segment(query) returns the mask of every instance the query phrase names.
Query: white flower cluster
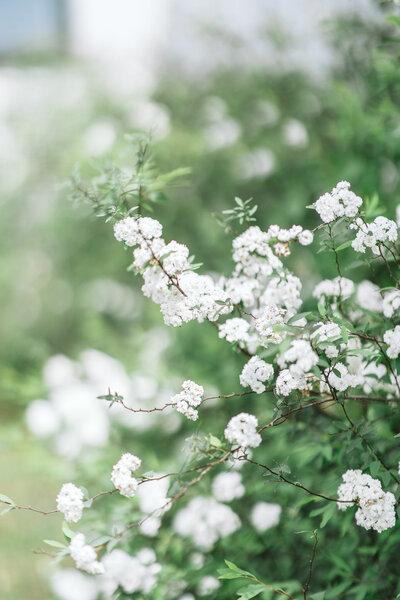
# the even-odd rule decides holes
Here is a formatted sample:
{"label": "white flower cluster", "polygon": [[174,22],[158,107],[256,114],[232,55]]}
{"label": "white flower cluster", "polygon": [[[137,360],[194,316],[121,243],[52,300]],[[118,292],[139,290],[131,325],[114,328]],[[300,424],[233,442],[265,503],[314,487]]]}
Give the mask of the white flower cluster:
{"label": "white flower cluster", "polygon": [[245,319],[239,318],[231,318],[226,321],[219,328],[218,334],[220,338],[225,338],[229,342],[247,342],[249,338],[248,333],[249,327],[249,323]]}
{"label": "white flower cluster", "polygon": [[[47,399],[35,399],[29,405],[26,411],[26,422],[29,429],[33,434],[41,438],[48,439],[56,453],[73,460],[82,460],[87,456],[86,452],[104,446],[108,441],[111,426],[116,420],[126,427],[138,430],[143,430],[153,426],[158,417],[156,413],[131,413],[116,402],[109,411],[109,403],[97,399],[109,388],[123,396],[126,404],[132,408],[161,406],[165,403],[167,390],[160,387],[154,377],[136,373],[128,373],[120,362],[108,355],[93,349],[87,349],[80,354],[78,360],[74,361],[64,355],[56,355],[49,358],[44,365],[44,382],[48,390]],[[150,332],[142,349],[142,358],[149,362],[147,356],[151,351],[151,361],[156,361],[165,347],[167,337],[155,331]],[[163,422],[169,420],[172,415],[164,415]]]}
{"label": "white flower cluster", "polygon": [[72,483],[64,483],[57,497],[57,509],[63,513],[64,517],[67,522],[77,522],[81,519],[83,510],[83,500],[84,496],[83,491]]}
{"label": "white flower cluster", "polygon": [[261,444],[262,439],[259,433],[257,433],[258,422],[257,418],[253,415],[243,412],[231,418],[226,427],[224,433],[226,439],[232,443],[236,442],[241,448],[253,447],[254,448]]}
{"label": "white flower cluster", "polygon": [[[334,365],[333,370],[326,369],[325,373],[328,379],[329,385],[333,388],[341,392],[346,390],[349,388],[353,388],[358,386],[362,384],[362,378],[358,375],[350,373],[347,366],[343,362],[339,362]],[[339,374],[339,375],[334,372],[336,370]]]}
{"label": "white flower cluster", "polygon": [[357,214],[362,203],[362,199],[350,190],[350,183],[346,181],[341,181],[328,193],[323,194],[315,203],[315,209],[324,223],[329,223],[341,217],[345,216],[349,218],[354,218]]}
{"label": "white flower cluster", "polygon": [[324,280],[319,283],[315,288],[313,292],[313,296],[320,300],[323,297],[340,297],[345,300],[349,298],[353,294],[354,290],[354,285],[353,281],[343,277],[337,277],[331,280]]}
{"label": "white flower cluster", "polygon": [[383,304],[382,297],[380,293],[379,287],[368,280],[364,280],[359,283],[357,290],[357,295],[356,299],[359,306],[362,308],[375,312],[382,312],[383,308]]}
{"label": "white flower cluster", "polygon": [[138,480],[132,477],[132,471],[137,471],[141,465],[141,460],[136,456],[129,453],[125,453],[121,457],[119,461],[114,465],[111,476],[111,480],[115,487],[120,491],[121,495],[128,497],[132,497],[134,496],[138,486]]}
{"label": "white flower cluster", "polygon": [[268,529],[278,524],[280,519],[281,511],[281,506],[277,504],[264,502],[258,502],[253,508],[251,512],[250,519],[252,524],[256,530],[260,533],[262,533]]}
{"label": "white flower cluster", "polygon": [[190,501],[188,505],[182,509],[177,513],[173,522],[173,528],[176,533],[184,537],[190,536],[198,547],[207,550],[211,549],[218,539],[227,537],[237,530],[241,524],[239,517],[232,510],[229,506],[218,502],[215,499],[199,496]]}
{"label": "white flower cluster", "polygon": [[174,241],[168,244],[161,238],[162,228],[159,222],[147,217],[135,219],[131,216],[117,223],[114,227],[114,233],[117,241],[123,241],[130,246],[138,246],[134,252],[134,266],[142,273],[144,281],[142,291],[145,296],[150,298],[159,305],[166,324],[176,327],[195,319],[200,321],[207,319],[214,321],[222,314],[227,314],[232,310],[227,293],[215,285],[211,277],[199,275],[193,271],[188,259],[189,251],[187,247]]}
{"label": "white flower cluster", "polygon": [[85,537],[81,532],[72,537],[69,548],[71,556],[75,563],[77,568],[85,571],[91,574],[99,574],[104,573],[104,566],[97,559],[97,555],[95,549],[91,546],[85,543]]}
{"label": "white flower cluster", "polygon": [[262,231],[258,226],[252,226],[233,240],[233,259],[236,264],[236,274],[242,273],[249,277],[261,276],[268,277],[275,271],[280,271],[282,268],[282,263],[275,255],[270,247],[270,243],[272,236],[267,233]]}
{"label": "white flower cluster", "polygon": [[103,586],[103,590],[107,591],[107,597],[112,597],[120,586],[126,594],[132,594],[136,592],[141,592],[144,594],[149,594],[156,584],[158,575],[161,570],[161,565],[156,562],[156,556],[153,550],[146,548],[142,548],[135,556],[131,556],[122,550],[115,549],[103,557],[102,561],[105,571]]}
{"label": "white flower cluster", "polygon": [[265,391],[265,387],[264,382],[270,379],[274,372],[273,366],[271,364],[267,363],[258,356],[253,356],[244,367],[240,375],[240,384],[244,387],[248,386],[255,392],[259,394]]}
{"label": "white flower cluster", "polygon": [[392,493],[383,491],[380,481],[362,473],[361,470],[348,470],[342,476],[344,483],[339,486],[338,491],[338,509],[345,510],[356,502],[359,508],[356,513],[356,523],[367,530],[372,529],[380,533],[385,530],[395,525],[395,509],[396,499]]}
{"label": "white flower cluster", "polygon": [[280,329],[284,322],[284,318],[286,311],[274,305],[265,306],[261,315],[256,319],[254,324],[257,332],[260,338],[260,342],[262,346],[267,347],[269,343],[279,344],[285,338],[285,332]]}
{"label": "white flower cluster", "polygon": [[318,356],[313,350],[309,342],[302,339],[292,341],[290,348],[281,354],[277,360],[278,364],[282,370],[279,374],[276,380],[275,389],[277,395],[283,396],[287,396],[294,390],[304,390],[309,388],[309,381],[312,377],[311,368],[318,363]]}
{"label": "white flower cluster", "polygon": [[279,374],[276,380],[275,385],[275,391],[278,396],[288,396],[292,391],[297,390],[304,390],[309,388],[309,384],[306,376],[293,375],[289,369],[283,369]]}
{"label": "white flower cluster", "polygon": [[114,227],[114,234],[117,241],[123,241],[126,245],[131,247],[140,244],[145,240],[150,240],[154,238],[160,238],[162,234],[162,225],[157,220],[147,217],[141,217],[137,219],[133,217],[128,217],[116,223]]}
{"label": "white flower cluster", "polygon": [[299,278],[287,272],[284,276],[275,277],[268,281],[267,287],[260,298],[260,302],[261,306],[268,305],[275,305],[281,307],[285,307],[289,316],[294,315],[302,303],[300,296],[302,285]]}
{"label": "white flower cluster", "polygon": [[245,492],[245,489],[242,483],[242,479],[240,474],[234,471],[232,472],[222,472],[215,477],[212,483],[212,492],[214,497],[221,502],[230,502],[243,496]]}
{"label": "white flower cluster", "polygon": [[211,575],[208,575],[203,577],[200,581],[198,585],[197,590],[198,595],[203,596],[207,596],[208,598],[219,588],[221,584],[219,580]]}
{"label": "white flower cluster", "polygon": [[392,330],[386,331],[383,337],[384,342],[388,345],[387,352],[387,356],[392,359],[396,359],[400,352],[400,326],[398,325]]}
{"label": "white flower cluster", "polygon": [[196,409],[201,403],[203,399],[204,391],[203,387],[190,380],[187,380],[182,383],[182,392],[173,396],[170,402],[176,404],[176,410],[180,413],[184,415],[189,419],[194,421],[198,419],[198,412]]}
{"label": "white flower cluster", "polygon": [[390,319],[396,311],[400,308],[400,290],[392,290],[386,293],[383,298],[383,304],[382,308],[384,316]]}
{"label": "white flower cluster", "polygon": [[292,340],[290,347],[278,357],[277,361],[280,368],[284,368],[288,366],[290,373],[294,376],[300,378],[305,376],[318,362],[318,356],[313,350],[311,345],[307,340],[301,339]]}
{"label": "white flower cluster", "polygon": [[154,537],[157,533],[161,525],[161,518],[171,507],[171,502],[168,496],[169,481],[169,477],[162,473],[153,473],[151,481],[147,480],[145,484],[139,486],[137,494],[140,510],[147,516],[142,521],[139,527],[141,533],[149,537]]}
{"label": "white flower cluster", "polygon": [[352,243],[353,250],[365,254],[366,248],[370,248],[374,255],[380,255],[380,245],[385,242],[395,242],[398,237],[397,226],[395,222],[379,215],[372,223],[366,223],[361,219],[359,218],[349,227],[357,230],[356,236]]}
{"label": "white flower cluster", "polygon": [[[317,345],[321,344],[323,342],[331,341],[335,341],[341,339],[342,335],[340,326],[332,321],[329,321],[325,323],[319,322],[316,324],[318,327],[310,336],[312,340],[314,340]],[[328,358],[334,358],[338,356],[339,351],[337,347],[333,345],[323,345],[322,348]]]}

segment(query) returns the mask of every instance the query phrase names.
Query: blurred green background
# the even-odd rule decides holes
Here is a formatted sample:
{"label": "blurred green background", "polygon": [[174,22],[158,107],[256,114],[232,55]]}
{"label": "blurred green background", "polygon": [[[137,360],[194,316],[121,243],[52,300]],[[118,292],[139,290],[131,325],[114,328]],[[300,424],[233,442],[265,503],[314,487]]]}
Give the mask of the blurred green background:
{"label": "blurred green background", "polygon": [[[0,174],[1,219],[0,224],[0,363],[1,491],[21,504],[52,508],[61,483],[79,475],[93,490],[100,480],[107,487],[107,469],[122,447],[132,449],[132,431],[116,422],[107,443],[85,460],[57,455],[51,441],[34,436],[25,425],[25,410],[35,398],[48,398],[49,389],[42,372],[48,358],[61,353],[77,361],[83,351],[91,348],[115,357],[128,372],[148,378],[142,395],[151,406],[155,395],[174,389],[175,384],[187,377],[226,394],[235,390],[242,360],[216,339],[213,331],[196,324],[165,332],[158,310],[140,295],[140,281],[126,271],[130,258],[115,241],[110,227],[93,217],[87,207],[72,205],[64,182],[79,162],[82,174],[90,174],[97,160],[130,160],[124,134],[154,128],[153,148],[160,171],[188,165],[193,173],[169,193],[171,201],[159,209],[156,216],[163,224],[165,237],[185,243],[207,270],[228,274],[231,267],[229,242],[214,215],[231,206],[234,197],[256,198],[260,228],[270,224],[315,226],[315,217],[305,207],[343,178],[350,181],[355,192],[365,198],[378,193],[391,219],[399,202],[400,114],[399,25],[387,18],[400,13],[394,2],[359,3],[351,14],[329,9],[318,21],[321,54],[328,53],[331,61],[309,68],[315,54],[305,55],[304,64],[291,60],[296,22],[292,17],[285,32],[262,4],[257,3],[260,26],[257,51],[262,60],[243,60],[254,40],[250,25],[241,39],[217,20],[205,26],[198,14],[183,16],[198,25],[198,49],[194,48],[193,68],[177,42],[170,53],[152,53],[148,38],[141,54],[135,46],[131,69],[122,51],[109,62],[107,22],[104,27],[104,53],[96,53],[102,44],[101,29],[78,27],[75,21],[90,22],[91,13],[77,10],[77,3],[45,2],[41,3],[5,2],[0,5],[2,40],[0,47],[0,134],[2,139]],[[53,598],[46,582],[49,559],[31,552],[42,546],[42,538],[58,538],[59,518],[13,511],[0,519],[0,597],[12,600]],[[147,456],[152,469],[170,468],[191,426],[174,423],[177,432],[171,449],[167,431],[161,433],[155,446],[152,427],[135,432],[135,453]],[[271,536],[269,554],[252,538],[244,542],[243,555],[258,555],[253,564],[262,576],[263,560],[285,572],[281,577],[296,577],[298,557],[282,555],[279,567],[273,558],[281,536],[286,541],[291,533],[284,530]],[[324,257],[305,250],[290,259],[296,274],[304,278],[306,294],[321,277],[336,275]],[[238,404],[227,410],[222,406],[205,415],[198,428],[218,434]],[[323,451],[304,450],[304,477],[325,465]],[[293,441],[272,436],[265,450],[284,457]],[[169,16],[152,34],[174,36],[174,20]],[[335,565],[326,557],[320,580],[336,581]],[[358,531],[346,542],[353,549],[363,534]],[[230,60],[212,60],[215,47]],[[358,568],[362,574],[369,560],[368,549]],[[300,428],[295,441],[302,447],[306,440]],[[225,556],[222,550],[213,557],[218,567]],[[139,20],[150,18],[134,3]],[[220,10],[229,23],[229,6],[225,3]],[[199,49],[206,65],[203,70],[196,59]],[[316,21],[309,20],[310,36],[315,35]],[[246,2],[238,2],[235,9],[246,13]],[[315,3],[303,2],[308,11],[316,11]],[[135,380],[136,398],[141,399],[139,380]],[[147,68],[139,83],[138,67]],[[123,13],[123,2],[112,9]],[[264,493],[254,482],[255,495]]]}

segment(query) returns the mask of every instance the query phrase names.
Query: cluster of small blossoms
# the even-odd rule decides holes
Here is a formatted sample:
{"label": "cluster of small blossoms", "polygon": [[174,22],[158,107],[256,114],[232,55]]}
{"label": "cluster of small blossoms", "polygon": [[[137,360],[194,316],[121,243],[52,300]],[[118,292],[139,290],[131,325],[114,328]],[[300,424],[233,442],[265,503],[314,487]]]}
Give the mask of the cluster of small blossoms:
{"label": "cluster of small blossoms", "polygon": [[137,494],[140,510],[145,514],[145,518],[141,519],[139,529],[142,534],[148,537],[154,537],[157,533],[161,525],[161,518],[171,507],[171,501],[168,496],[169,478],[166,474],[160,473],[154,473],[151,480],[147,480],[144,485],[139,486]]}
{"label": "cluster of small blossoms", "polygon": [[275,277],[269,281],[263,293],[260,298],[260,302],[261,306],[267,305],[284,306],[289,316],[293,316],[300,307],[302,302],[300,296],[302,285],[299,278],[289,273],[288,273],[279,277]]}
{"label": "cluster of small blossoms", "polygon": [[[351,374],[348,369],[348,367],[343,363],[339,362],[334,365],[333,370],[327,369],[325,370],[325,374],[327,378],[329,385],[333,388],[341,392],[345,391],[349,388],[353,388],[358,386],[363,383],[362,377],[356,374]],[[324,383],[322,383],[322,388],[326,389]],[[338,375],[333,371],[336,371],[340,374]]]}
{"label": "cluster of small blossoms", "polygon": [[310,343],[306,340],[300,339],[292,341],[289,349],[282,353],[277,360],[279,367],[283,369],[288,366],[290,373],[295,377],[302,378],[311,371],[312,367],[316,365],[318,361],[318,355],[313,350]]}
{"label": "cluster of small blossoms", "polygon": [[[319,322],[316,324],[318,327],[310,336],[312,340],[314,340],[317,345],[323,342],[338,340],[342,337],[342,334],[340,326],[332,321],[329,321],[325,323]],[[322,349],[328,358],[333,358],[337,357],[339,352],[338,348],[334,345],[324,345]]]}
{"label": "cluster of small blossoms", "polygon": [[276,380],[275,385],[275,391],[278,396],[288,396],[292,391],[297,390],[305,390],[311,388],[311,384],[309,381],[309,375],[295,375],[288,369],[283,369],[279,374]]}
{"label": "cluster of small blossoms", "polygon": [[232,472],[224,472],[217,475],[212,482],[212,492],[214,497],[221,502],[230,502],[243,496],[245,492],[245,489],[242,483],[242,479],[240,474],[234,471]]}
{"label": "cluster of small blossoms", "polygon": [[240,318],[231,318],[226,321],[219,328],[218,334],[220,338],[225,338],[229,342],[244,342],[248,341],[248,331],[250,326],[248,322],[244,319]]}
{"label": "cluster of small blossoms", "polygon": [[77,568],[85,571],[91,574],[99,574],[104,573],[104,565],[97,560],[97,555],[95,549],[91,546],[85,543],[85,536],[81,533],[75,534],[71,540],[69,548],[71,557],[75,562]]}
{"label": "cluster of small blossoms", "polygon": [[352,246],[354,250],[361,253],[365,253],[366,249],[370,248],[374,255],[380,255],[380,245],[385,242],[395,242],[398,237],[397,226],[395,222],[379,215],[372,223],[366,223],[360,218],[350,225],[350,228],[358,230],[356,236],[352,243]]}
{"label": "cluster of small blossoms", "polygon": [[150,593],[157,583],[157,577],[161,569],[161,565],[156,562],[156,556],[153,550],[146,548],[142,548],[135,556],[131,556],[122,550],[116,549],[105,555],[102,560],[105,570],[103,585],[103,590],[107,592],[107,597],[113,597],[119,586],[127,594],[132,594],[136,592],[142,592],[144,595]]}
{"label": "cluster of small blossoms", "polygon": [[282,262],[275,255],[270,246],[271,236],[264,232],[257,226],[252,226],[233,240],[233,259],[236,264],[236,274],[242,273],[249,277],[263,276],[268,277],[275,271],[280,271],[283,267]]}
{"label": "cluster of small blossoms", "polygon": [[239,517],[234,513],[230,507],[211,498],[203,497],[199,496],[190,501],[188,505],[182,509],[177,513],[173,522],[173,529],[179,535],[185,537],[191,537],[197,546],[205,550],[210,550],[219,539],[229,536],[239,528],[241,524]]}
{"label": "cluster of small blossoms", "polygon": [[111,476],[111,480],[115,487],[120,491],[121,495],[128,497],[132,497],[134,496],[138,486],[138,480],[132,477],[132,471],[137,471],[141,465],[141,460],[136,456],[129,453],[124,453],[119,460],[113,467]]}
{"label": "cluster of small blossoms", "polygon": [[274,251],[277,256],[289,256],[290,254],[289,242],[297,240],[301,245],[305,246],[310,245],[313,241],[313,233],[308,230],[303,230],[302,226],[294,225],[289,229],[280,228],[278,225],[271,225],[268,229],[266,236],[273,242],[273,247]]}
{"label": "cluster of small blossoms", "polygon": [[224,435],[227,440],[232,443],[236,442],[241,448],[253,447],[254,448],[261,444],[262,439],[259,433],[257,433],[258,421],[255,416],[247,413],[240,413],[230,419],[224,432]]}
{"label": "cluster of small blossoms", "polygon": [[273,366],[271,364],[267,363],[258,356],[253,356],[244,367],[240,375],[240,384],[244,387],[248,386],[255,392],[259,394],[265,391],[265,387],[264,382],[271,378],[274,372]]}
{"label": "cluster of small blossoms", "polygon": [[[383,302],[379,287],[368,280],[364,280],[358,284],[356,297],[357,303],[360,307],[374,312],[382,312],[383,308]],[[399,295],[399,301],[400,299],[400,293]]]}
{"label": "cluster of small blossoms", "polygon": [[368,530],[373,529],[379,533],[394,526],[395,524],[395,508],[396,500],[394,495],[390,492],[384,492],[379,480],[374,479],[370,476],[361,472],[361,470],[348,470],[342,476],[344,483],[339,486],[338,491],[338,509],[345,510],[356,502],[359,508],[356,513],[356,523],[360,526]]}
{"label": "cluster of small blossoms", "polygon": [[176,410],[180,413],[184,415],[189,419],[194,421],[198,419],[198,411],[195,409],[201,404],[204,393],[204,388],[191,380],[187,380],[182,383],[182,392],[173,396],[171,399],[171,403],[176,404]]}
{"label": "cluster of small blossoms", "polygon": [[400,290],[396,290],[392,290],[384,294],[382,305],[382,308],[384,316],[390,319],[394,314],[400,307]]}
{"label": "cluster of small blossoms", "polygon": [[354,218],[357,214],[362,204],[362,199],[350,190],[350,183],[346,181],[341,181],[328,193],[323,194],[315,203],[315,209],[324,223],[329,223],[343,216],[350,218]]}
{"label": "cluster of small blossoms", "polygon": [[210,575],[202,577],[197,587],[197,591],[198,595],[202,596],[206,596],[209,598],[221,585],[220,581],[216,578]]}
{"label": "cluster of small blossoms", "polygon": [[148,217],[140,218],[127,217],[114,225],[114,233],[117,240],[122,241],[129,246],[138,246],[134,252],[134,266],[142,273],[144,281],[142,288],[143,294],[159,304],[165,323],[176,327],[195,319],[201,321],[205,319],[216,320],[219,315],[228,313],[232,310],[227,293],[215,284],[210,276],[200,276],[192,270],[188,259],[189,251],[186,246],[173,241],[168,244],[161,238],[162,228],[159,222]]}
{"label": "cluster of small blossoms", "polygon": [[66,521],[69,522],[77,522],[81,519],[84,505],[83,500],[84,496],[83,491],[72,483],[64,483],[57,497],[57,509],[63,514]]}
{"label": "cluster of small blossoms", "polygon": [[277,504],[264,502],[258,502],[253,508],[251,512],[250,519],[252,524],[256,530],[260,533],[262,533],[279,523],[281,512],[281,506]]}
{"label": "cluster of small blossoms", "polygon": [[132,247],[142,243],[145,240],[150,240],[154,238],[160,238],[162,234],[162,225],[157,221],[148,217],[141,217],[137,219],[133,217],[128,217],[116,223],[114,227],[114,234],[117,241],[123,241],[128,246]]}
{"label": "cluster of small blossoms", "polygon": [[354,290],[354,283],[349,279],[342,277],[337,277],[331,280],[323,280],[315,287],[313,292],[313,296],[320,300],[324,297],[340,297],[344,300],[349,298],[353,294]]}
{"label": "cluster of small blossoms", "polygon": [[278,344],[285,338],[285,332],[279,329],[285,323],[284,318],[286,311],[274,305],[268,305],[264,307],[262,314],[255,320],[254,326],[260,338],[260,344],[265,347],[267,347],[269,343]]}
{"label": "cluster of small blossoms", "polygon": [[396,359],[400,352],[400,326],[398,325],[392,330],[386,331],[383,337],[384,342],[388,345],[387,352],[387,356],[392,359]]}

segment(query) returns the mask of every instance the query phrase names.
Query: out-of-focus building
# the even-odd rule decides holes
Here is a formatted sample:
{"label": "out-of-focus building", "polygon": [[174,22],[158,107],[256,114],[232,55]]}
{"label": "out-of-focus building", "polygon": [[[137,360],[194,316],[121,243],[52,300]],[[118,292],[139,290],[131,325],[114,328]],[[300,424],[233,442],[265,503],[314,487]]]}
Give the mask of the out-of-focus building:
{"label": "out-of-focus building", "polygon": [[152,73],[158,64],[178,60],[183,67],[199,76],[218,64],[233,61],[237,64],[260,64],[276,65],[278,69],[303,68],[314,74],[321,74],[331,65],[332,56],[323,33],[325,21],[338,14],[351,11],[366,19],[376,18],[379,13],[374,0],[289,0],[206,0],[85,0],[0,0],[0,53],[57,47],[63,41],[67,50],[73,54],[107,64],[118,63],[123,71],[125,65],[131,70]]}

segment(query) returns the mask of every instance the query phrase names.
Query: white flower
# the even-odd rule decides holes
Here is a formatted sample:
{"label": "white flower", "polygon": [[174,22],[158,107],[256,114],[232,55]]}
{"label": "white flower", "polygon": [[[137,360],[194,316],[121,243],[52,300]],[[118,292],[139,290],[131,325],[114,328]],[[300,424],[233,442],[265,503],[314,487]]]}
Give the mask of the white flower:
{"label": "white flower", "polygon": [[208,596],[217,590],[221,585],[219,581],[214,576],[208,575],[203,577],[200,581],[198,585],[197,591],[200,596]]}
{"label": "white flower", "polygon": [[383,307],[383,303],[379,288],[378,286],[367,280],[363,280],[358,286],[357,293],[357,303],[363,308],[375,312],[382,312]]}
{"label": "white flower", "polygon": [[349,226],[353,229],[357,229],[356,238],[352,241],[352,248],[358,252],[365,253],[366,248],[370,248],[375,255],[380,255],[380,245],[385,242],[396,242],[398,235],[396,223],[382,216],[378,216],[372,223],[365,223],[362,219],[358,218],[354,224]]}
{"label": "white flower", "polygon": [[157,582],[157,577],[161,569],[161,565],[156,562],[156,556],[153,550],[149,548],[142,548],[135,556],[131,556],[122,550],[116,549],[104,556],[102,562],[105,570],[104,581],[104,590],[107,591],[107,597],[111,597],[117,589],[120,586],[126,594],[133,594],[136,592],[141,592],[145,595],[149,594],[155,586]]}
{"label": "white flower", "polygon": [[248,338],[249,323],[245,319],[239,318],[233,318],[228,320],[220,326],[218,334],[220,338],[225,338],[229,342],[246,342]]}
{"label": "white flower", "polygon": [[128,497],[134,496],[138,485],[138,480],[132,477],[132,471],[137,471],[141,465],[141,460],[136,456],[129,453],[125,453],[121,457],[119,461],[114,465],[111,476],[111,480],[115,487],[120,491],[121,495]]}
{"label": "white flower", "polygon": [[72,568],[70,569],[60,569],[54,572],[50,577],[50,582],[52,590],[56,597],[60,600],[95,600],[98,596],[98,589],[96,580]]}
{"label": "white flower", "polygon": [[265,386],[263,383],[273,375],[274,370],[271,364],[267,363],[257,356],[253,356],[243,368],[240,377],[240,384],[244,387],[249,386],[255,392],[259,394],[265,391]]}
{"label": "white flower", "polygon": [[173,396],[170,401],[172,403],[176,405],[176,410],[187,417],[189,419],[194,420],[198,420],[198,412],[196,409],[201,403],[203,399],[204,391],[203,387],[190,380],[185,380],[182,385],[182,392]]}
{"label": "white flower", "polygon": [[300,378],[307,374],[318,361],[318,355],[313,350],[309,342],[301,339],[292,340],[290,348],[280,355],[277,360],[279,367],[284,368],[289,365],[289,372],[295,377]]}
{"label": "white flower", "polygon": [[392,317],[396,310],[400,309],[400,290],[395,289],[388,292],[384,294],[383,301],[383,312],[385,317],[390,318]]}
{"label": "white flower", "polygon": [[298,236],[298,240],[301,245],[305,246],[310,245],[313,241],[313,237],[314,237],[312,232],[308,230],[303,230]]}
{"label": "white flower", "polygon": [[[362,378],[359,376],[350,374],[347,367],[343,363],[339,362],[334,365],[333,370],[326,369],[325,374],[327,375],[329,384],[334,388],[339,391],[344,391],[349,388],[358,386],[362,384]],[[334,370],[339,371],[339,376],[334,371]]]}
{"label": "white flower", "polygon": [[177,513],[173,522],[173,529],[178,535],[192,537],[195,544],[200,548],[204,550],[210,550],[214,545],[218,539],[227,537],[239,528],[241,524],[238,516],[232,510],[229,506],[218,502],[214,499],[199,496],[190,501],[188,505],[182,509]]}
{"label": "white flower", "polygon": [[287,396],[294,390],[303,390],[308,388],[309,386],[307,379],[304,375],[300,375],[294,374],[288,369],[283,369],[279,374],[276,380],[275,389],[277,396]]}
{"label": "white flower", "polygon": [[262,533],[268,529],[278,524],[280,519],[281,509],[280,505],[272,503],[262,502],[258,502],[253,508],[250,517],[251,522],[254,527],[258,532]]}
{"label": "white flower", "polygon": [[223,502],[230,502],[235,499],[241,498],[245,494],[245,489],[242,483],[242,479],[240,474],[234,471],[232,472],[224,472],[217,475],[214,479],[212,485],[212,492],[216,500]]}
{"label": "white flower", "polygon": [[259,336],[261,345],[266,346],[270,343],[279,344],[283,339],[285,335],[285,332],[279,329],[284,323],[284,316],[286,312],[285,310],[273,305],[268,305],[264,307],[262,315],[254,321],[254,326]]}
{"label": "white flower", "polygon": [[85,543],[85,536],[78,532],[71,540],[69,548],[71,556],[75,562],[78,569],[80,569],[92,574],[99,574],[104,573],[104,565],[97,561],[97,555],[95,549],[91,546]]}
{"label": "white flower", "polygon": [[57,509],[64,514],[64,517],[67,522],[77,522],[81,519],[83,510],[83,498],[84,496],[83,491],[72,483],[64,483],[57,497]]}
{"label": "white flower", "polygon": [[357,502],[359,508],[356,513],[356,523],[368,530],[373,529],[379,533],[395,525],[395,509],[396,499],[392,493],[383,491],[380,481],[358,470],[348,470],[342,476],[344,483],[339,486],[338,491],[338,509],[345,510],[350,506]]}
{"label": "white flower", "polygon": [[350,189],[350,183],[343,181],[337,184],[330,193],[326,193],[317,200],[315,204],[315,209],[324,223],[329,223],[340,217],[345,216],[353,219],[357,214],[359,209],[362,204],[362,199],[354,194]]}
{"label": "white flower", "polygon": [[383,337],[384,342],[388,344],[387,355],[390,359],[396,359],[400,352],[400,326],[398,325],[392,330],[386,331]]}
{"label": "white flower", "polygon": [[344,300],[350,297],[354,291],[354,285],[353,281],[343,277],[337,277],[331,280],[324,280],[318,284],[315,288],[313,292],[313,296],[319,299],[323,296],[330,297],[337,297],[341,296]]}
{"label": "white flower", "polygon": [[241,413],[231,418],[224,432],[225,438],[231,443],[235,442],[242,448],[252,447],[254,448],[260,445],[262,440],[260,434],[257,433],[258,421],[255,416],[247,413]]}

